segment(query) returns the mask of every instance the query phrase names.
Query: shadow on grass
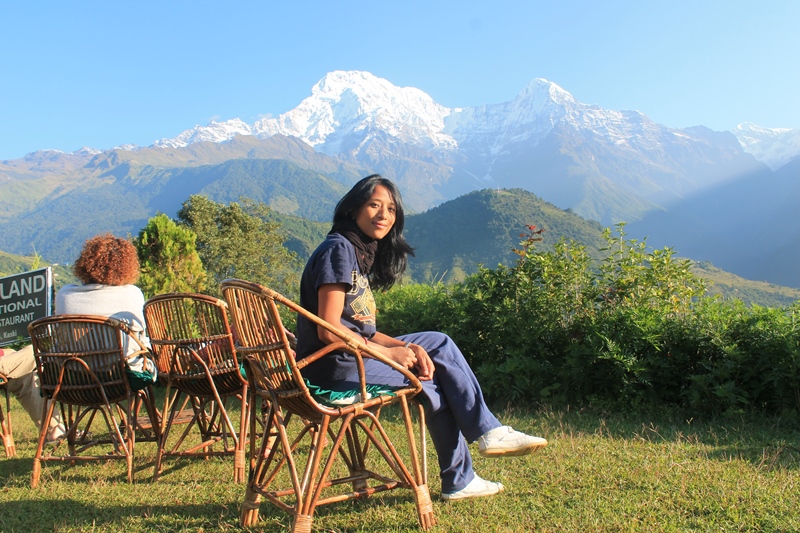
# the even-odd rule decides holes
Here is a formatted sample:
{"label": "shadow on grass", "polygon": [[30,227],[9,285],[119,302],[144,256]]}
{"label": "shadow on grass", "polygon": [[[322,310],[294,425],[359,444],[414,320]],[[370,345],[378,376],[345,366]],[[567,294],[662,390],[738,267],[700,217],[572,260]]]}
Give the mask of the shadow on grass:
{"label": "shadow on grass", "polygon": [[[0,532],[50,532],[63,530],[96,531],[218,531],[241,530],[239,523],[240,502],[176,505],[140,505],[100,507],[68,499],[28,499],[3,503],[0,518]],[[413,506],[413,496],[406,495],[375,497],[362,501],[338,503],[317,508],[314,517],[315,521],[342,524],[358,523],[362,519],[353,515],[361,513],[372,531],[419,531]],[[269,533],[287,531],[291,525],[291,516],[268,503],[261,503],[258,523],[251,530]],[[386,507],[405,506],[410,510],[399,518],[392,512],[384,517]]]}
{"label": "shadow on grass", "polygon": [[196,531],[204,529],[231,529],[238,521],[238,508],[218,504],[198,505],[147,505],[99,507],[67,499],[30,499],[8,502],[3,505],[4,511],[0,520],[0,530],[5,531],[33,532],[40,531],[58,531],[64,529],[115,531],[134,530],[183,531]]}
{"label": "shadow on grass", "polygon": [[30,477],[32,466],[32,458],[24,458],[16,457],[14,458],[0,458],[0,480],[5,480],[13,477],[24,476]]}

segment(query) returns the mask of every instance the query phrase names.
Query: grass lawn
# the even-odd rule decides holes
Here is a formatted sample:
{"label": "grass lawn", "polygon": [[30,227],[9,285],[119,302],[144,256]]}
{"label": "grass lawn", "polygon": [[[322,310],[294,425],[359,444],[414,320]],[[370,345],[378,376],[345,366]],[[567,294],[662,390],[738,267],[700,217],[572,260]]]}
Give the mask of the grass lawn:
{"label": "grass lawn", "polygon": [[[785,428],[780,421],[764,419],[704,422],[680,420],[667,416],[613,415],[565,410],[543,410],[533,413],[501,412],[503,422],[548,438],[549,446],[533,456],[490,460],[474,454],[476,471],[485,478],[504,482],[507,491],[496,497],[449,503],[440,502],[436,461],[432,446],[429,451],[430,484],[438,523],[434,532],[488,532],[553,531],[564,532],[687,531],[800,531],[800,432],[794,425]],[[18,457],[9,460],[0,455],[0,528],[1,532],[148,531],[186,531],[201,532],[242,531],[237,520],[245,486],[232,483],[232,459],[190,460],[168,459],[161,480],[151,483],[154,444],[137,444],[135,484],[126,483],[124,462],[70,466],[52,462],[44,467],[40,488],[30,489],[30,474],[35,445],[35,428],[15,399],[11,402]],[[413,499],[409,491],[397,491],[362,502],[338,504],[319,508],[315,515],[314,532],[384,532],[417,531]],[[266,503],[261,505],[261,521],[255,531],[276,532],[288,530],[288,516]],[[390,421],[389,430],[400,433],[400,425]]]}

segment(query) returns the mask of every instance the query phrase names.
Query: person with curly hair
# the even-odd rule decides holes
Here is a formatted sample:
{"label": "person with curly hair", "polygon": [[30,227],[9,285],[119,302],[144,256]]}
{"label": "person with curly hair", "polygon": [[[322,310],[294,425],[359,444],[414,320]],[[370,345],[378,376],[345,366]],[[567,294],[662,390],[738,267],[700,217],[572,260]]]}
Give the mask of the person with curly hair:
{"label": "person with curly hair", "polygon": [[[145,300],[143,293],[134,283],[139,279],[140,267],[136,250],[130,241],[107,234],[96,236],[86,241],[79,257],[72,270],[82,283],[81,285],[70,284],[63,287],[56,293],[55,314],[86,314],[106,316],[123,321],[128,324],[144,345],[149,346],[149,340],[145,333],[145,323],[143,311]],[[137,354],[128,360],[128,369],[137,375],[143,374],[155,381],[157,372],[154,362],[142,354]],[[138,349],[137,342],[128,342],[128,354],[133,355]]]}
{"label": "person with curly hair", "polygon": [[[126,322],[145,345],[150,346],[146,336],[143,309],[145,299],[140,289],[134,285],[139,276],[139,262],[135,248],[130,241],[107,234],[96,236],[86,241],[73,269],[82,285],[71,284],[63,287],[56,293],[55,314],[86,314],[107,316]],[[45,400],[41,395],[32,346],[28,346],[16,351],[0,351],[0,372],[9,378],[8,389],[18,400],[39,429]],[[127,361],[129,369],[137,376],[145,376],[155,382],[157,371],[153,362],[141,354],[137,354]],[[66,432],[60,413],[56,409],[47,436],[47,441],[54,441],[64,437]],[[128,355],[134,355],[138,349],[137,342],[129,342]]]}

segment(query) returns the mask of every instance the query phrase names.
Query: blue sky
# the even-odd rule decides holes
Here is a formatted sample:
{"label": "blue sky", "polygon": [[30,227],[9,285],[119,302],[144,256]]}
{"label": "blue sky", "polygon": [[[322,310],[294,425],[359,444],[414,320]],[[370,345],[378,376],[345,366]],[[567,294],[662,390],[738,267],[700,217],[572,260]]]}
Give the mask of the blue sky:
{"label": "blue sky", "polygon": [[444,106],[463,107],[509,101],[532,79],[542,77],[561,85],[580,101],[612,109],[635,109],[668,126],[685,127],[699,124],[725,131],[746,120],[766,127],[800,128],[800,30],[800,0],[737,0],[383,1],[91,1],[0,0],[0,159],[14,159],[38,149],[76,150],[84,146],[105,149],[128,143],[145,146],[199,124],[238,117],[250,123],[263,116],[275,116],[296,107],[319,79],[332,70],[366,70],[397,85],[418,87]]}

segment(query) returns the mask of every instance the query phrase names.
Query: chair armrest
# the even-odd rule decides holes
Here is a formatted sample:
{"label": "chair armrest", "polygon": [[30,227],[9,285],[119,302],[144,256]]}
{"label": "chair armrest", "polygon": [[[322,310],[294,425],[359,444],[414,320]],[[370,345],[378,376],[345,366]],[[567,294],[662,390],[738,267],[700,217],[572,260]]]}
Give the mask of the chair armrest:
{"label": "chair armrest", "polygon": [[146,352],[152,354],[152,350],[144,344],[139,335],[141,332],[133,329],[128,323],[114,318],[109,318],[106,320],[110,323],[127,334],[129,338],[134,340],[139,345],[139,350],[134,354],[128,355],[127,358],[137,355],[141,352]]}
{"label": "chair armrest", "polygon": [[313,357],[312,361],[333,350],[341,350],[356,356],[362,389],[366,386],[362,357],[362,353],[366,354],[371,358],[381,361],[404,375],[418,394],[422,387],[418,378],[408,369],[381,354],[366,344],[360,336],[350,333],[341,330],[278,293],[267,288],[263,288],[272,298],[313,322],[341,339],[341,343],[330,344],[319,351],[304,358]]}

